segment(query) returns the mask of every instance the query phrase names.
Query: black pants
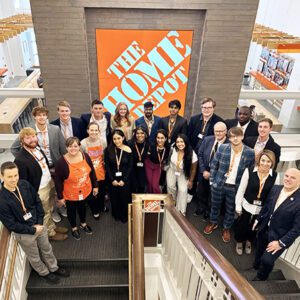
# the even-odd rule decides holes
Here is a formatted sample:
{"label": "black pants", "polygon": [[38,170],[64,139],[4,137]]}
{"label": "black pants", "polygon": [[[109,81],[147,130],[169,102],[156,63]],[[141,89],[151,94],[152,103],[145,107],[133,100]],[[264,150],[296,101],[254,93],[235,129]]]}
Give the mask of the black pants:
{"label": "black pants", "polygon": [[198,206],[199,209],[208,214],[210,214],[211,206],[211,191],[209,183],[209,180],[207,180],[202,177],[199,181],[198,184],[197,190]]}
{"label": "black pants", "polygon": [[252,230],[253,225],[256,218],[251,214],[243,209],[242,211],[242,215],[236,220],[235,227],[235,238],[238,243],[245,242],[243,241],[248,241],[252,242],[255,239],[256,235],[256,231]]}
{"label": "black pants", "polygon": [[131,184],[132,186],[132,192],[135,193],[145,193],[146,191],[147,180],[146,178],[145,167],[136,167],[133,169],[132,176]]}
{"label": "black pants", "polygon": [[68,217],[69,222],[72,228],[77,227],[76,220],[76,212],[78,212],[78,213],[81,225],[82,224],[86,222],[86,205],[87,199],[80,201],[74,201],[66,200],[67,215]]}
{"label": "black pants", "polygon": [[106,191],[105,180],[101,180],[103,181],[98,181],[98,186],[99,190],[97,195],[96,197],[91,194],[88,198],[88,203],[92,212],[93,215],[96,215],[104,211],[104,203],[105,195]]}

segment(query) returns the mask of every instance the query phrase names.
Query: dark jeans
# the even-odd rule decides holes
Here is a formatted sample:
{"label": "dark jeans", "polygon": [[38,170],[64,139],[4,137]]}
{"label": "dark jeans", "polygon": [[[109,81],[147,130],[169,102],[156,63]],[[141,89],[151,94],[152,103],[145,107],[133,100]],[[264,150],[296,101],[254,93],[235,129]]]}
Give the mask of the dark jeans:
{"label": "dark jeans", "polygon": [[209,183],[209,180],[207,180],[203,178],[201,178],[198,183],[197,191],[198,209],[205,213],[210,214],[211,206],[211,191]]}
{"label": "dark jeans", "polygon": [[78,212],[78,213],[81,225],[82,224],[86,222],[86,204],[87,200],[86,199],[81,201],[76,201],[66,200],[67,215],[68,217],[69,222],[72,228],[77,227],[76,220],[76,212]]}
{"label": "dark jeans", "polygon": [[98,181],[98,185],[99,191],[96,197],[91,194],[88,198],[88,203],[92,212],[93,215],[99,214],[99,213],[104,211],[104,202],[106,190],[105,180],[101,180],[103,181]]}
{"label": "dark jeans", "polygon": [[242,215],[236,220],[235,225],[235,238],[238,243],[245,242],[243,241],[248,241],[252,242],[255,238],[256,234],[256,231],[253,231],[252,228],[256,217],[251,214],[243,209],[242,211]]}

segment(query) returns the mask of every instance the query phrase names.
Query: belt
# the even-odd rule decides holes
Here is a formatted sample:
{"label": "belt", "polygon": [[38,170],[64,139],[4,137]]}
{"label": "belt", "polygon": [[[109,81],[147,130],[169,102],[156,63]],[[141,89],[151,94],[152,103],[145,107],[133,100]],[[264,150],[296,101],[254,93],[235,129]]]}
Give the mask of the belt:
{"label": "belt", "polygon": [[235,188],[237,186],[234,184],[224,183],[224,186],[227,187]]}

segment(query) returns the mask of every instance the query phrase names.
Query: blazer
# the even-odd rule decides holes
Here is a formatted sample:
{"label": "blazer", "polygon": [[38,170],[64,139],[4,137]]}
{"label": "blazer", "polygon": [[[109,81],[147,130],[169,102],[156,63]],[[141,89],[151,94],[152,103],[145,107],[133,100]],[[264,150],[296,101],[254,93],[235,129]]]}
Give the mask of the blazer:
{"label": "blazer", "polygon": [[275,185],[270,192],[266,200],[266,202],[257,218],[258,222],[258,233],[268,227],[269,220],[270,221],[268,233],[269,235],[269,242],[275,240],[280,240],[287,249],[295,240],[300,234],[300,190],[299,188],[290,196],[274,211],[275,205],[283,186]]}
{"label": "blazer", "polygon": [[[47,127],[49,137],[50,153],[53,163],[53,165],[55,165],[59,158],[67,152],[66,150],[65,141],[60,129],[57,125],[48,124]],[[18,137],[14,142],[11,147],[11,153],[16,157],[17,153],[20,151],[21,147],[20,141]],[[36,129],[35,124],[31,126],[30,127]]]}
{"label": "blazer", "polygon": [[[82,114],[80,118],[81,124],[81,137],[82,139],[87,137],[88,136],[87,131],[88,124],[90,123],[91,115],[91,113],[86,113],[88,114]],[[111,129],[110,125],[111,121],[111,114],[108,112],[104,112],[104,117],[106,118],[107,122],[106,134],[107,140],[107,144],[109,144],[111,140]]]}
{"label": "blazer", "polygon": [[[273,151],[275,155],[276,162],[274,168],[275,170],[276,168],[280,158],[281,152],[281,148],[274,140],[270,134],[269,139],[264,149]],[[250,148],[254,149],[255,145],[257,141],[257,137],[248,137],[243,141],[245,145],[249,146]]]}
{"label": "blazer", "polygon": [[[197,153],[199,149],[200,145],[200,139],[198,136],[201,132],[203,124],[203,118],[202,113],[191,117],[188,127],[188,137],[190,141],[192,147],[196,152]],[[216,123],[221,121],[224,122],[222,118],[215,114],[213,114],[207,124],[205,130],[204,136],[210,136],[214,135],[214,126]]]}
{"label": "blazer", "polygon": [[[150,135],[148,139],[148,140],[150,143],[150,144],[154,142],[155,140],[156,135],[157,131],[160,127],[161,118],[157,116],[153,115],[154,119],[154,122],[152,126]],[[142,126],[146,129],[148,129],[144,116],[142,117],[141,117],[135,121],[135,126]]]}
{"label": "blazer", "polygon": [[[175,142],[177,135],[180,133],[187,135],[187,120],[184,118],[178,115],[170,138],[171,140],[170,142],[171,144]],[[163,129],[167,131],[168,134],[169,132],[168,127],[170,116],[169,116],[162,118],[160,124],[159,129]]]}
{"label": "blazer", "polygon": [[[214,187],[222,187],[226,180],[225,174],[226,174],[229,168],[230,163],[231,159],[231,144],[222,144],[219,148],[214,157],[210,165],[210,181]],[[255,160],[255,155],[254,150],[244,145],[239,164],[235,184],[239,185],[242,175],[245,169],[254,166]]]}
{"label": "blazer", "polygon": [[[82,138],[81,136],[82,132],[82,128],[81,121],[80,119],[75,117],[71,117],[71,123],[73,132],[73,136],[77,137],[80,141]],[[60,129],[61,127],[60,119],[58,117],[58,119],[51,121],[50,124],[58,126]]]}
{"label": "blazer", "polygon": [[[258,130],[258,123],[251,119],[250,122],[247,127],[244,133],[244,139],[248,137],[253,136],[257,137],[259,135]],[[228,130],[233,127],[236,127],[238,124],[238,120],[236,119],[228,119],[226,120],[225,121],[226,125]]]}

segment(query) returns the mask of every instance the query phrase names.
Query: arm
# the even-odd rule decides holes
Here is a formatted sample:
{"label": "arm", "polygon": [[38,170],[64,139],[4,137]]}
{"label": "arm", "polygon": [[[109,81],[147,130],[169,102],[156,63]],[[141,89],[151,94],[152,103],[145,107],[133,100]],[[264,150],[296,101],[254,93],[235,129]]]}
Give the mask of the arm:
{"label": "arm", "polygon": [[66,154],[67,150],[66,151],[65,141],[63,136],[59,128],[58,132],[58,136],[59,150],[60,155],[62,155]]}
{"label": "arm", "polygon": [[[279,240],[280,245],[286,248],[290,247],[290,246],[300,234],[300,211],[298,208],[298,212],[295,214],[294,218],[293,227],[282,237]],[[299,200],[298,198],[297,200]]]}
{"label": "arm", "polygon": [[58,200],[63,199],[64,180],[69,176],[69,170],[67,164],[63,158],[59,159],[55,167],[55,174],[54,178],[55,186],[57,194],[57,198],[60,199]]}
{"label": "arm", "polygon": [[192,162],[191,168],[191,172],[188,182],[188,188],[191,189],[192,189],[194,180],[196,175],[197,167],[197,161],[193,163]]}
{"label": "arm", "polygon": [[21,147],[21,144],[19,138],[17,138],[12,145],[10,149],[12,154],[13,154],[14,157],[16,157],[16,154],[20,151]]}
{"label": "arm", "polygon": [[220,146],[215,155],[211,163],[210,170],[210,183],[212,184],[214,183],[216,174],[219,168],[219,161],[221,157],[221,150],[220,152],[221,147],[222,146]]}
{"label": "arm", "polygon": [[38,194],[31,184],[29,184],[30,196],[32,194],[36,209],[37,224],[42,225],[43,225],[44,211],[40,198]]}
{"label": "arm", "polygon": [[130,177],[132,172],[133,162],[133,156],[132,152],[130,153],[128,153],[126,152],[128,156],[128,169],[126,171],[126,175],[123,177],[126,182],[128,181]]}
{"label": "arm", "polygon": [[242,202],[245,198],[244,197],[246,189],[248,185],[249,177],[249,172],[248,168],[246,168],[242,176],[238,190],[236,195],[235,202],[235,209],[238,214],[241,214],[242,212]]}
{"label": "arm", "polygon": [[200,147],[198,151],[199,168],[199,172],[202,173],[205,171],[206,171],[204,164],[204,151],[206,147],[206,139],[204,138],[203,142],[202,142]]}
{"label": "arm", "polygon": [[15,163],[18,167],[19,174],[19,178],[22,179],[29,181],[29,175],[27,166],[21,161],[18,158],[14,160]]}

